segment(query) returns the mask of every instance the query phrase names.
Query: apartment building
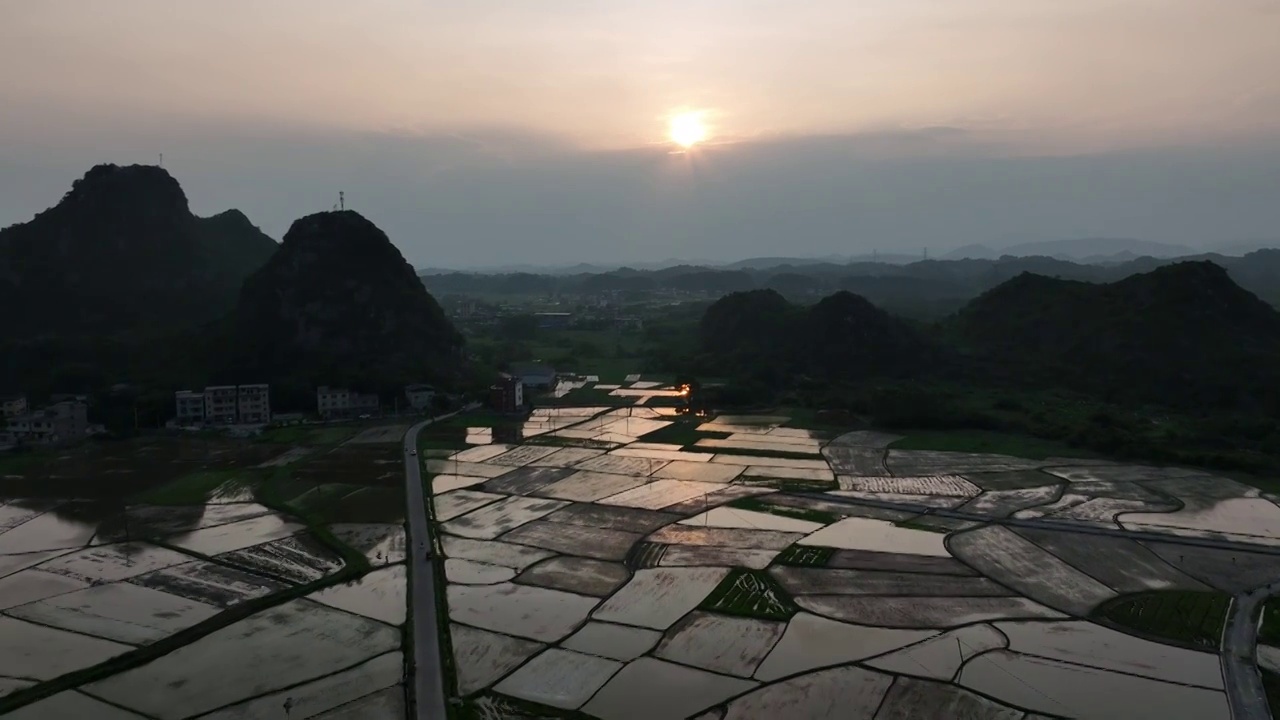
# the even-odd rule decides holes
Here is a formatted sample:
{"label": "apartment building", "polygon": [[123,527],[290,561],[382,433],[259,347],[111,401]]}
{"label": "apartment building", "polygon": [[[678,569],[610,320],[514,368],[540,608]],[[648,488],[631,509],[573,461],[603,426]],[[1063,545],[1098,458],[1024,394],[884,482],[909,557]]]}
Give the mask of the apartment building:
{"label": "apartment building", "polygon": [[8,443],[16,443],[40,445],[58,445],[80,441],[88,435],[87,406],[84,402],[74,401],[62,401],[43,408],[8,418],[6,427],[0,439]]}
{"label": "apartment building", "polygon": [[351,404],[352,414],[356,416],[372,415],[376,415],[380,413],[380,399],[377,394],[367,393],[353,393],[351,395]]}
{"label": "apartment building", "polygon": [[327,386],[319,386],[317,390],[317,412],[324,419],[338,419],[378,414],[380,410],[380,400],[377,394],[358,393],[345,388],[334,388]]}
{"label": "apartment building", "polygon": [[175,392],[176,414],[176,421],[181,426],[194,426],[203,424],[205,417],[205,394],[202,392],[188,391]]}
{"label": "apartment building", "polygon": [[238,391],[236,385],[228,386],[211,386],[205,388],[205,423],[212,425],[223,425],[236,424],[238,415]]}
{"label": "apartment building", "polygon": [[265,424],[271,422],[269,384],[248,384],[244,385],[210,386],[201,391],[182,390],[175,393],[176,423],[181,426],[246,424],[245,425]]}
{"label": "apartment building", "polygon": [[431,409],[433,405],[436,392],[434,388],[430,385],[422,384],[413,384],[405,387],[405,396],[410,406],[417,411],[425,411]]}
{"label": "apartment building", "polygon": [[240,424],[268,424],[271,419],[269,384],[238,385],[238,415]]}
{"label": "apartment building", "polygon": [[327,419],[334,418],[348,417],[351,413],[351,394],[349,390],[344,388],[332,388],[328,386],[319,386],[317,390],[317,411],[320,416]]}

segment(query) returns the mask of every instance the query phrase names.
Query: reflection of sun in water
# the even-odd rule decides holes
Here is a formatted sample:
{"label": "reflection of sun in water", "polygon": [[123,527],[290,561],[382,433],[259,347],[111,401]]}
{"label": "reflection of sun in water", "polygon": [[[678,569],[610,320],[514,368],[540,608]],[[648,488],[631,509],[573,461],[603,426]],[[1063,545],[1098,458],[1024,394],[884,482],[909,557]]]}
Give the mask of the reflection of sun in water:
{"label": "reflection of sun in water", "polygon": [[682,112],[671,117],[668,126],[668,136],[675,143],[687,149],[707,138],[707,128],[703,120],[703,112]]}

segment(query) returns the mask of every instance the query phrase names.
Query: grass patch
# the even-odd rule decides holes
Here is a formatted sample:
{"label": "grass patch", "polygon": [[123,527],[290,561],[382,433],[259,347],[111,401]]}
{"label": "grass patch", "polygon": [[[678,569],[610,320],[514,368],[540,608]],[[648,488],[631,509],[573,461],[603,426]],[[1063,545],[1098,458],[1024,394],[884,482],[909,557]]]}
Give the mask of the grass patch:
{"label": "grass patch", "polygon": [[[693,445],[684,447],[686,451],[718,454],[725,455],[737,455],[741,456],[809,460],[821,460],[822,456],[818,454],[800,453],[781,451],[763,450],[723,447],[715,448]],[[712,436],[710,433],[705,435]]]}
{"label": "grass patch", "polygon": [[904,431],[906,437],[893,443],[888,447],[898,450],[925,450],[999,454],[1030,459],[1041,460],[1051,457],[1097,457],[1097,454],[1062,442],[1029,436],[982,430],[951,430],[945,431],[928,430],[924,431]]}
{"label": "grass patch", "polygon": [[1217,592],[1175,591],[1152,591],[1118,597],[1099,606],[1093,613],[1094,617],[1103,619],[1145,635],[1199,649],[1218,649],[1230,599],[1225,593]]}
{"label": "grass patch", "polygon": [[450,718],[460,720],[490,720],[494,718],[517,718],[535,720],[545,718],[560,718],[572,720],[593,720],[593,716],[576,711],[564,710],[494,693],[487,693],[465,701],[455,708],[450,707]]}
{"label": "grass patch", "polygon": [[646,542],[638,542],[632,546],[623,562],[629,569],[634,570],[657,567],[668,546],[660,543]]}
{"label": "grass patch", "polygon": [[822,480],[754,477],[742,480],[742,484],[774,488],[786,492],[823,492],[839,489],[839,483],[834,480]]}
{"label": "grass patch", "polygon": [[774,515],[824,524],[830,524],[838,521],[842,517],[832,513],[809,509],[775,505],[755,497],[744,497],[728,503],[729,507],[766,513]]}
{"label": "grass patch", "polygon": [[784,407],[768,414],[776,414],[786,416],[790,419],[781,426],[784,427],[817,431],[824,433],[832,437],[856,429],[851,426],[855,424],[852,419],[837,421],[819,416],[823,411],[813,408],[791,407]]}
{"label": "grass patch", "polygon": [[618,446],[614,442],[554,436],[543,434],[531,438],[522,444],[564,447],[574,447],[592,449],[608,450]]}
{"label": "grass patch", "polygon": [[1277,709],[1280,709],[1280,675],[1265,669],[1259,668],[1260,673],[1263,686],[1271,714],[1274,718]]}
{"label": "grass patch", "polygon": [[164,485],[142,492],[132,500],[137,503],[156,505],[202,505],[220,489],[223,493],[232,492],[238,488],[254,489],[263,480],[263,474],[245,470],[207,470],[189,474]]}
{"label": "grass patch", "polygon": [[1258,642],[1276,646],[1280,646],[1280,599],[1272,599],[1264,602],[1261,618],[1261,622],[1258,637]]}
{"label": "grass patch", "polygon": [[901,528],[943,534],[948,534],[950,530],[921,519],[922,516],[894,522],[894,525]]}
{"label": "grass patch", "polygon": [[387,487],[371,487],[343,484],[330,484],[315,487],[289,501],[286,505],[293,511],[312,516],[320,523],[401,523],[405,518],[403,490]]}
{"label": "grass patch", "polygon": [[779,555],[774,562],[780,565],[803,567],[824,567],[836,551],[832,548],[813,546],[806,546],[792,545]]}
{"label": "grass patch", "polygon": [[295,425],[265,429],[257,440],[264,443],[322,446],[339,444],[353,437],[361,428],[346,426],[326,426],[322,427]]}
{"label": "grass patch", "polygon": [[789,620],[798,610],[783,588],[767,573],[735,568],[712,592],[699,607],[703,610],[744,617],[779,620]]}
{"label": "grass patch", "polygon": [[700,439],[710,438],[725,439],[729,437],[729,433],[703,432],[696,430],[699,426],[708,420],[700,418],[677,418],[672,424],[642,436],[638,439],[644,442],[670,444],[684,446],[692,446]]}

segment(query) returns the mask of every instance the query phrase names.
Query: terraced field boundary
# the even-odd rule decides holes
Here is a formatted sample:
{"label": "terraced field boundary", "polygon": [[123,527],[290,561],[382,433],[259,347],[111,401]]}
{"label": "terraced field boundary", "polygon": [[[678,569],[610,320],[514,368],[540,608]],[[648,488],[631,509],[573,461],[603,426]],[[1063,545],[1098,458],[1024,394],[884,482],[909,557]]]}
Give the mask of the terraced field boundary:
{"label": "terraced field boundary", "polygon": [[[326,588],[355,580],[367,573],[371,567],[364,555],[337,539],[315,515],[301,511],[264,491],[256,500],[262,505],[283,515],[299,518],[316,538],[338,554],[344,562],[343,567],[333,574],[304,585],[291,586],[273,594],[247,600],[227,608],[210,618],[153,643],[119,655],[94,666],[81,669],[12,693],[0,700],[0,716],[24,706],[64,691],[74,689],[144,665],[258,613],[293,600],[300,599]],[[184,554],[217,562],[213,559],[187,550],[181,550]]]}

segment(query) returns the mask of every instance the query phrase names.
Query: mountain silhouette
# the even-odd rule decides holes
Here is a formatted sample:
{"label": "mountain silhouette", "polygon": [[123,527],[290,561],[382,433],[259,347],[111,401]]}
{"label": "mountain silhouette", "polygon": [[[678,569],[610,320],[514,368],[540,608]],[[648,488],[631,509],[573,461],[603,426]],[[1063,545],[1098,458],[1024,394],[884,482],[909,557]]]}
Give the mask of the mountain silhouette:
{"label": "mountain silhouette", "polygon": [[0,314],[0,332],[12,339],[50,335],[103,335],[122,331],[193,325],[222,316],[233,306],[242,281],[270,257],[278,246],[236,210],[203,219],[192,214],[180,184],[161,167],[100,165],[89,170],[56,205],[26,222],[0,230],[0,307],[21,309]]}

